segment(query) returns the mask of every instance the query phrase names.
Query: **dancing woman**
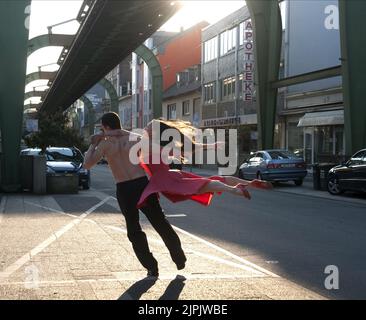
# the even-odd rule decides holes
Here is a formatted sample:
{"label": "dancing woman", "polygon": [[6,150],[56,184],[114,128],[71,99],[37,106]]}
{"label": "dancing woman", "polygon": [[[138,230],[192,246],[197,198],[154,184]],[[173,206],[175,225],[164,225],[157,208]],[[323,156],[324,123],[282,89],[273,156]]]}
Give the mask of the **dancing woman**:
{"label": "dancing woman", "polygon": [[[153,129],[158,125],[161,133],[167,129],[176,129],[180,133],[181,137],[185,137],[192,142],[195,147],[216,148],[219,144],[200,144],[194,141],[194,136],[196,129],[187,122],[177,120],[173,121],[160,120],[152,120],[145,129],[150,147],[150,151],[147,155],[142,152],[140,156],[140,164],[145,170],[150,177],[149,182],[143,192],[137,205],[138,208],[143,207],[150,195],[160,193],[173,202],[183,201],[189,199],[206,206],[210,204],[212,198],[215,193],[221,194],[223,191],[250,199],[251,197],[246,187],[265,189],[271,189],[273,185],[268,182],[260,180],[249,181],[230,176],[219,176],[203,177],[189,172],[170,169],[167,159],[161,159],[162,155],[161,150],[165,143],[160,143],[159,148],[154,148],[154,142],[152,138]],[[111,136],[116,135],[127,135],[131,132],[122,129],[107,133]],[[154,164],[152,160],[153,154],[153,150],[158,150],[160,159],[159,163]]]}

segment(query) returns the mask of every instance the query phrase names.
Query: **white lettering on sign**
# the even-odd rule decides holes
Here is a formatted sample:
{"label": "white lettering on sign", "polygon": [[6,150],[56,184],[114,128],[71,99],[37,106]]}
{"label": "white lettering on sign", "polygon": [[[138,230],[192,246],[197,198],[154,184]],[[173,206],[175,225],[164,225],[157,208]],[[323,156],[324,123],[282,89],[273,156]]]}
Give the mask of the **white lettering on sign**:
{"label": "white lettering on sign", "polygon": [[329,5],[325,7],[324,13],[327,15],[324,22],[325,28],[328,30],[333,30],[331,29],[338,30],[339,30],[339,10],[338,6],[334,5]]}
{"label": "white lettering on sign", "polygon": [[253,101],[254,83],[254,53],[253,30],[252,23],[250,19],[244,22],[244,64],[243,87],[243,97],[244,101]]}

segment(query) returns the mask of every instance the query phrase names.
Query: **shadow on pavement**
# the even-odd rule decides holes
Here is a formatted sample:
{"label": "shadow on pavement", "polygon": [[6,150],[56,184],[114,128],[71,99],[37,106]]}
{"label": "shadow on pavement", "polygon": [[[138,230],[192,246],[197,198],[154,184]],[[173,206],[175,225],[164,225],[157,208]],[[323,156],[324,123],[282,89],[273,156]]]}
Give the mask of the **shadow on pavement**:
{"label": "shadow on pavement", "polygon": [[183,276],[179,275],[177,275],[175,279],[170,282],[162,296],[158,299],[161,300],[178,300],[181,293],[185,285],[185,280],[187,279]]}
{"label": "shadow on pavement", "polygon": [[139,300],[143,294],[149,290],[156,282],[158,278],[149,277],[147,277],[135,283],[129,288],[120,296],[118,300]]}
{"label": "shadow on pavement", "polygon": [[[158,278],[147,277],[141,280],[140,280],[135,283],[130,287],[120,296],[118,300],[139,300],[143,294],[147,292],[156,282]],[[179,297],[185,285],[186,277],[179,275],[174,279],[170,282],[162,296],[158,300],[178,300]]]}

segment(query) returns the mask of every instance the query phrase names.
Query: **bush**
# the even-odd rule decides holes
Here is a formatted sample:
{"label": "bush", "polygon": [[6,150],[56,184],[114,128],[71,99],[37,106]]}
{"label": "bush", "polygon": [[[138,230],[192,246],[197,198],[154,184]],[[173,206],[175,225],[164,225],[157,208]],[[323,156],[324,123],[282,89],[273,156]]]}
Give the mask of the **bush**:
{"label": "bush", "polygon": [[77,130],[68,126],[69,120],[67,113],[59,109],[55,112],[51,114],[39,113],[39,131],[31,134],[24,138],[24,140],[28,147],[35,148],[41,148],[44,152],[46,148],[50,146],[57,147],[76,147],[83,152],[87,150],[88,146],[82,137]]}

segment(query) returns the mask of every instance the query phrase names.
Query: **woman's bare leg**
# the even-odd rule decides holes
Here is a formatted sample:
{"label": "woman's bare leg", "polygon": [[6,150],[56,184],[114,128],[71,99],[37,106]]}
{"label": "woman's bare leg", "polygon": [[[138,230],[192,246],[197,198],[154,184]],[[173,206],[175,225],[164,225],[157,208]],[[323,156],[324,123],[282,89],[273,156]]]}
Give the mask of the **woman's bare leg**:
{"label": "woman's bare leg", "polygon": [[229,176],[223,176],[223,177],[225,180],[225,184],[226,184],[230,186],[237,186],[238,184],[242,184],[242,185],[251,187],[255,188],[266,189],[270,189],[272,188],[272,184],[269,182],[255,179],[255,180],[250,181],[238,178],[239,177]]}
{"label": "woman's bare leg", "polygon": [[212,180],[200,189],[198,193],[201,194],[211,192],[213,193],[218,192],[228,192],[237,195],[245,196],[245,197],[250,199],[250,195],[248,191],[244,192],[243,189],[237,187],[238,184],[234,186],[231,186],[217,180]]}

